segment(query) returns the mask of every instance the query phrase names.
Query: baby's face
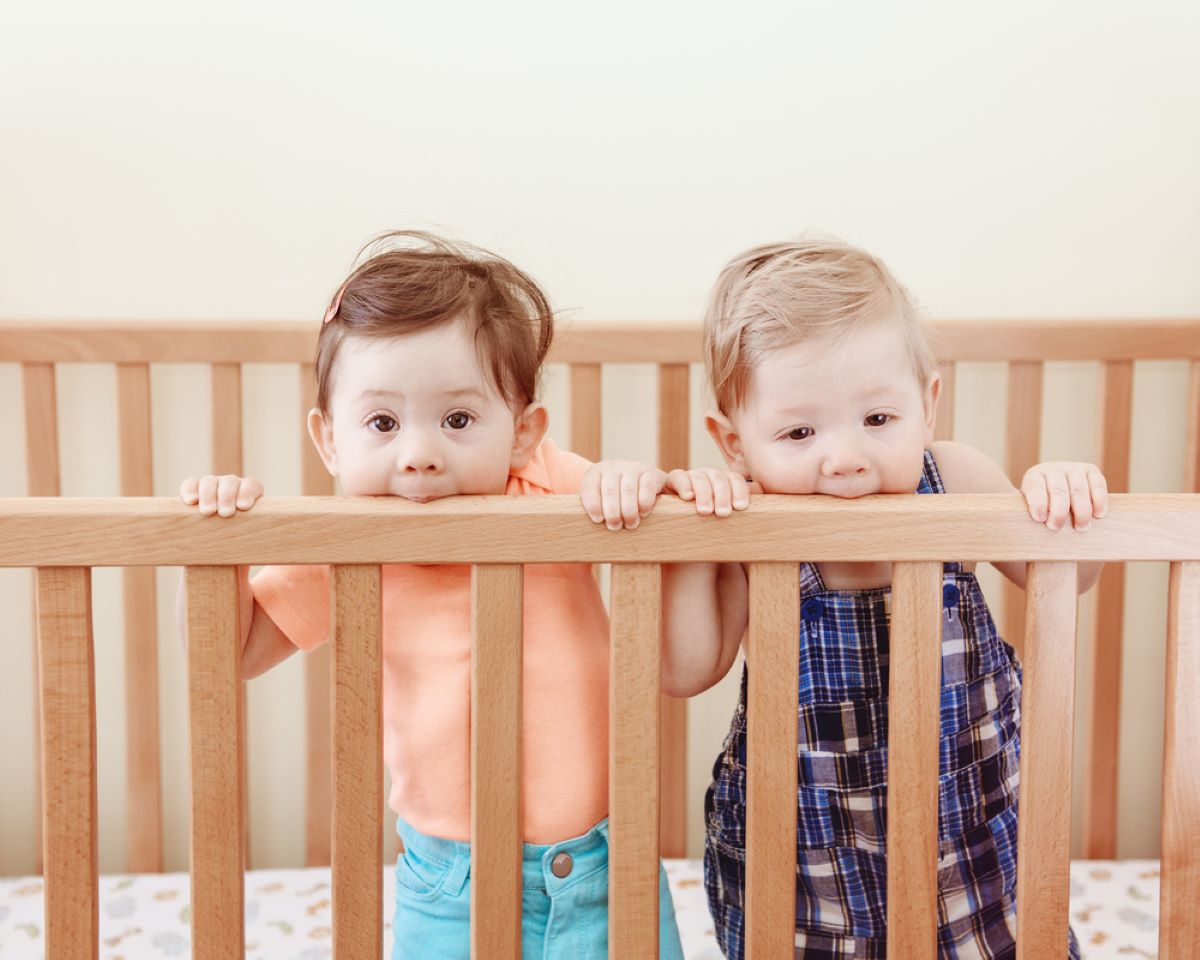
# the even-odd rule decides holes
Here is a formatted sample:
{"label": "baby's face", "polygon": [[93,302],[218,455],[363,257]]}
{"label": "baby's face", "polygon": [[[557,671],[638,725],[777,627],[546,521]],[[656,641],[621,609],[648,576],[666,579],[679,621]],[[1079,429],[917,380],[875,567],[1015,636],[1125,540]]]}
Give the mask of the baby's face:
{"label": "baby's face", "polygon": [[840,342],[825,337],[773,350],[753,371],[745,402],[727,421],[723,441],[721,417],[710,419],[710,427],[732,469],[743,470],[768,493],[823,494],[852,498],[877,493],[913,493],[922,475],[923,453],[931,441],[938,386],[936,373],[927,384],[919,384],[913,372],[900,323],[885,320],[867,326]]}
{"label": "baby's face", "polygon": [[511,409],[482,368],[468,323],[459,319],[434,328],[390,339],[347,337],[337,358],[328,419],[310,415],[310,430],[329,471],[340,479],[344,493],[352,495],[393,495],[420,502],[458,494],[503,494],[510,469],[525,462],[517,429],[522,416]]}

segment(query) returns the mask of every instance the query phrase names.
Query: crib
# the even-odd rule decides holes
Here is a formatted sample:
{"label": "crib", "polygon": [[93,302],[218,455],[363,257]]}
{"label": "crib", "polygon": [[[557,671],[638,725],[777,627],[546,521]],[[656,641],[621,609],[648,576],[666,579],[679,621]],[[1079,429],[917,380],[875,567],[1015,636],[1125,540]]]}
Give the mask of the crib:
{"label": "crib", "polygon": [[[379,753],[378,564],[408,562],[476,563],[472,711],[473,956],[519,956],[519,799],[511,772],[518,763],[521,563],[612,563],[610,956],[655,955],[657,856],[682,856],[688,812],[684,789],[684,705],[658,695],[658,566],[663,561],[724,559],[751,563],[752,620],[747,645],[752,723],[749,759],[748,950],[752,957],[791,956],[795,818],[795,686],[799,607],[798,560],[894,560],[892,724],[912,731],[889,748],[889,944],[897,957],[932,957],[936,923],[937,701],[940,560],[1031,560],[1030,591],[1004,597],[1006,636],[1020,640],[1025,666],[1019,895],[1020,954],[1028,959],[1062,955],[1066,934],[1071,734],[1075,637],[1074,561],[1105,559],[1091,646],[1094,668],[1085,800],[1085,856],[1110,859],[1115,853],[1118,720],[1124,561],[1171,562],[1163,783],[1160,957],[1193,957],[1200,943],[1200,828],[1200,685],[1200,499],[1188,494],[1117,495],[1110,517],[1083,537],[1034,528],[1013,497],[898,498],[849,504],[765,496],[735,522],[708,527],[684,505],[665,501],[638,532],[615,538],[587,523],[573,498],[481,498],[424,505],[274,497],[228,526],[206,523],[169,499],[151,499],[149,363],[201,362],[212,365],[213,472],[241,472],[241,365],[257,361],[296,364],[303,386],[301,408],[312,406],[312,324],[32,324],[0,323],[0,361],[22,364],[30,499],[0,500],[0,566],[35,567],[40,663],[47,957],[98,956],[94,667],[92,660],[90,567],[124,566],[129,793],[127,870],[146,873],[163,869],[154,595],[149,578],[155,565],[187,566],[190,704],[192,940],[195,957],[242,956],[245,845],[242,701],[234,651],[234,563],[333,563],[334,642],[306,659],[309,751],[307,861],[332,864],[334,956],[381,956],[382,774],[368,747]],[[1099,360],[1102,372],[1101,464],[1115,492],[1128,488],[1133,361],[1166,358],[1190,361],[1186,489],[1200,490],[1200,321],[950,322],[935,324],[945,389],[938,436],[952,437],[957,364],[983,360],[1008,363],[1007,468],[1016,478],[1038,458],[1043,364],[1055,360]],[[658,461],[665,467],[688,464],[689,367],[700,359],[698,330],[681,326],[569,328],[559,336],[552,360],[569,368],[572,449],[599,458],[601,364],[640,363],[658,367]],[[116,363],[120,418],[122,500],[59,499],[55,364],[83,360]],[[305,445],[303,493],[332,493],[320,463]]]}

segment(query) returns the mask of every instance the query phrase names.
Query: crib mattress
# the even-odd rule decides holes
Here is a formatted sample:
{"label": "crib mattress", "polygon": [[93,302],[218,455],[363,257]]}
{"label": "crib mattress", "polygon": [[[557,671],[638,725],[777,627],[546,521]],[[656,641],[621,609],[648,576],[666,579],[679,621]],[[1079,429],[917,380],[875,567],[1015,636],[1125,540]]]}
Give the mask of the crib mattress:
{"label": "crib mattress", "polygon": [[[1081,943],[1083,960],[1157,957],[1159,873],[1157,861],[1082,861],[1071,864],[1070,919]],[[312,869],[252,871],[246,878],[246,956],[252,960],[322,960],[331,956],[329,869]],[[100,877],[100,960],[155,960],[190,956],[188,874],[155,875],[107,875]],[[42,878],[0,878],[0,957],[4,960],[43,960]],[[720,960],[706,906],[699,860],[672,860],[666,865],[687,960]],[[391,869],[384,872],[385,916],[393,900],[394,878]],[[390,948],[390,934],[385,931],[385,950]]]}

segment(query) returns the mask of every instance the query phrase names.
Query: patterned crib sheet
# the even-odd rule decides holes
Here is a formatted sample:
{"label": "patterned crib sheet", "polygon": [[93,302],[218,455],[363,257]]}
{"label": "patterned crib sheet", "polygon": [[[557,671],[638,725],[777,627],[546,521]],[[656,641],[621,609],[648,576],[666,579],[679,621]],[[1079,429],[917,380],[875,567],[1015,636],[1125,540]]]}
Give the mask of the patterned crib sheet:
{"label": "patterned crib sheet", "polygon": [[[1080,941],[1084,960],[1122,960],[1157,957],[1159,870],[1156,861],[1090,861],[1071,864],[1070,916]],[[100,877],[100,960],[155,960],[190,957],[190,907],[188,874],[108,875]],[[331,956],[331,892],[328,869],[253,871],[246,876],[246,955],[249,960],[324,960]],[[41,877],[0,878],[0,957],[4,960],[44,960]],[[667,871],[687,960],[721,960],[707,910],[699,860],[667,860]],[[384,875],[385,917],[394,901],[394,874],[389,868]],[[390,924],[384,934],[385,956],[391,945]]]}

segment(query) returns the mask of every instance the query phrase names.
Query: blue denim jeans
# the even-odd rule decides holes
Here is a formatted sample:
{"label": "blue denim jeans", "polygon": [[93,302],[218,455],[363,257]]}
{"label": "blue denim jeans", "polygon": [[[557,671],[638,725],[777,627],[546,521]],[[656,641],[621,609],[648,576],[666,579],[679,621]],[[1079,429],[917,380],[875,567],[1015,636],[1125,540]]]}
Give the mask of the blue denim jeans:
{"label": "blue denim jeans", "polygon": [[[522,960],[606,960],[608,941],[608,824],[606,819],[582,836],[549,845],[524,844],[523,873]],[[470,885],[470,847],[467,843],[426,836],[401,820],[396,825],[406,850],[396,864],[396,905],[392,926],[395,937],[391,960],[465,960],[469,957]],[[682,960],[682,950],[665,872],[660,865],[659,906],[659,955],[662,960]],[[566,877],[555,876],[550,865],[563,853],[570,855],[571,865]]]}

